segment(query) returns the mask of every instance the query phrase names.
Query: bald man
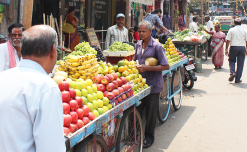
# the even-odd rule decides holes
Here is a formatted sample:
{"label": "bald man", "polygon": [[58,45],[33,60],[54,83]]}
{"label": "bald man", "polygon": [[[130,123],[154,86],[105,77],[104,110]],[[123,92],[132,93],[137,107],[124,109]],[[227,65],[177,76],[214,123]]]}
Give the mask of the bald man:
{"label": "bald man", "polygon": [[55,65],[57,57],[57,32],[49,26],[43,25],[37,25],[26,30],[22,35],[22,46],[21,51],[22,59],[16,67],[5,71],[0,74],[0,90],[1,94],[0,103],[0,151],[3,152],[64,152],[66,151],[63,133],[63,113],[61,93],[55,81],[50,78],[47,74],[51,73]]}
{"label": "bald man", "polygon": [[[226,39],[226,45],[225,54],[226,56],[230,55],[229,56],[230,76],[229,79],[230,82],[234,80],[235,77],[235,83],[240,83],[242,82],[241,78],[244,64],[245,56],[246,55],[247,55],[246,49],[247,43],[247,31],[243,28],[241,26],[241,20],[240,18],[236,18],[234,21],[234,23],[235,27],[230,29],[228,32]],[[237,60],[237,69],[235,72],[235,64]],[[230,51],[228,54],[228,47],[230,43]]]}

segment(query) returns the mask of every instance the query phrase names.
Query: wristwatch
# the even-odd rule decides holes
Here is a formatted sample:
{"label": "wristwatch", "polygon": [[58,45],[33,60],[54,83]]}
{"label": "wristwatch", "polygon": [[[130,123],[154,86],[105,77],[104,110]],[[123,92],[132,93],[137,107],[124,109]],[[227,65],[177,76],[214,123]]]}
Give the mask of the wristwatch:
{"label": "wristwatch", "polygon": [[173,33],[171,32],[173,31],[169,30],[168,29],[169,33]]}

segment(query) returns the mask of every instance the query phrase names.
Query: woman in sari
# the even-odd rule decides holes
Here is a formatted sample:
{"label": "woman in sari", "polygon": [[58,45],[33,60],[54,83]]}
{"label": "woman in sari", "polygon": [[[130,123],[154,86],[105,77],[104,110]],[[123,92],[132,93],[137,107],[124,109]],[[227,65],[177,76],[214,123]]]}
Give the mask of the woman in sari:
{"label": "woman in sari", "polygon": [[185,29],[184,22],[182,17],[179,17],[179,20],[178,25],[180,30],[183,31]]}
{"label": "woman in sari", "polygon": [[68,10],[68,12],[66,16],[66,22],[72,24],[75,28],[75,32],[71,34],[65,34],[65,45],[71,49],[73,51],[74,51],[74,47],[78,44],[79,44],[79,38],[77,24],[79,21],[75,15],[74,16],[75,12],[75,8],[74,6],[70,6]]}
{"label": "woman in sari", "polygon": [[223,32],[220,31],[220,24],[218,21],[215,25],[215,31],[209,31],[205,30],[207,33],[212,34],[212,40],[210,45],[212,49],[212,63],[214,64],[215,68],[216,69],[220,69],[223,64],[224,57],[224,53],[223,48],[226,36]]}

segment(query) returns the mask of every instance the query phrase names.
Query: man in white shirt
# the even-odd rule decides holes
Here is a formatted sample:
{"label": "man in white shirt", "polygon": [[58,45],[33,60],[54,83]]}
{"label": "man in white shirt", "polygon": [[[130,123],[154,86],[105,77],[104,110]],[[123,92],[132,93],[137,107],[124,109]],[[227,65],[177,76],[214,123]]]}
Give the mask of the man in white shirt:
{"label": "man in white shirt", "polygon": [[3,71],[7,70],[16,66],[19,62],[21,58],[21,44],[22,32],[24,31],[24,27],[22,24],[16,23],[14,24],[12,24],[8,29],[8,37],[9,41],[5,42],[7,43],[0,44],[0,72]]}
{"label": "man in white shirt", "polygon": [[50,26],[42,25],[38,25],[30,28],[23,32],[22,45],[22,49],[21,53],[23,58],[16,67],[0,73],[0,90],[1,94],[0,103],[0,152],[65,152],[66,150],[63,132],[63,113],[61,93],[56,83],[47,75],[53,70],[57,57],[57,33]]}
{"label": "man in white shirt", "polygon": [[[206,16],[205,19],[206,23],[207,22],[206,26],[206,30],[209,31],[213,31],[214,30],[214,26],[212,21],[211,21],[209,16]],[[211,56],[212,52],[210,44],[212,39],[212,37],[210,37],[210,38],[207,43],[208,43],[208,56]]]}
{"label": "man in white shirt", "polygon": [[110,45],[111,46],[115,41],[125,42],[128,42],[129,41],[128,36],[128,29],[123,26],[125,22],[125,18],[124,14],[120,13],[116,16],[116,25],[114,25],[108,28],[106,38],[105,45],[105,49],[108,49]]}
{"label": "man in white shirt", "polygon": [[198,18],[197,17],[193,17],[193,23],[192,21],[189,25],[189,30],[193,32],[197,32],[198,30],[197,21],[198,23]]}
{"label": "man in white shirt", "polygon": [[194,22],[193,21],[193,17],[194,17],[192,12],[191,11],[190,18],[190,23]]}
{"label": "man in white shirt", "polygon": [[[234,80],[235,77],[235,83],[240,83],[242,82],[241,78],[244,64],[245,56],[246,55],[247,55],[246,49],[247,47],[247,31],[243,28],[241,26],[241,20],[240,18],[236,18],[234,21],[235,27],[230,29],[228,32],[226,39],[226,45],[225,54],[226,56],[230,55],[229,56],[230,76],[229,79],[230,82]],[[235,68],[236,58],[237,60],[237,72],[235,72]],[[228,54],[228,47],[230,43],[230,51]]]}

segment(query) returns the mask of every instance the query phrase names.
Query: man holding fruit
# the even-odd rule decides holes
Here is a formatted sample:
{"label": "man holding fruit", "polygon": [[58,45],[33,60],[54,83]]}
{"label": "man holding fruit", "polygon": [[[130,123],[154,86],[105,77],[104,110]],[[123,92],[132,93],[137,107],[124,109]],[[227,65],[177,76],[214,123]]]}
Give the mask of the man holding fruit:
{"label": "man holding fruit", "polygon": [[5,71],[0,74],[0,90],[1,94],[0,103],[0,109],[1,113],[0,118],[0,152],[64,152],[66,151],[63,133],[63,113],[61,93],[55,81],[51,79],[48,75],[53,69],[55,65],[57,57],[57,33],[50,26],[42,25],[38,25],[30,28],[22,33],[22,43],[21,54],[23,59],[20,62],[15,68]]}
{"label": "man holding fruit", "polygon": [[[162,71],[164,70],[168,70],[169,68],[169,64],[166,57],[164,53],[165,51],[161,44],[151,37],[152,31],[152,27],[151,23],[145,20],[139,24],[139,34],[141,41],[138,41],[136,47],[135,55],[133,60],[138,61],[140,65],[137,65],[136,67],[144,79],[145,77],[146,79],[146,83],[151,86],[153,86],[152,93],[143,99],[142,100],[141,105],[137,107],[137,108],[141,115],[144,108],[146,107],[146,117],[145,138],[143,148],[147,148],[151,146],[153,144],[154,140],[154,131],[156,124],[157,112],[159,101],[159,97],[160,93],[163,89],[163,78]],[[157,65],[153,66],[145,65],[145,61],[151,57],[156,59],[153,60],[157,60]]]}

